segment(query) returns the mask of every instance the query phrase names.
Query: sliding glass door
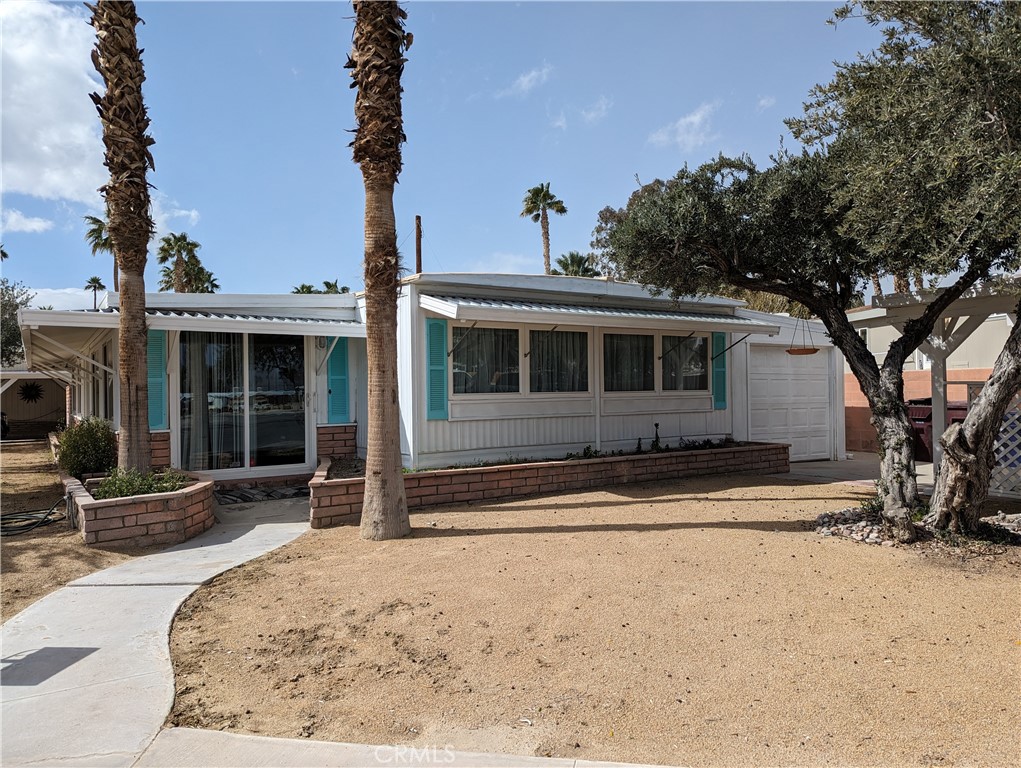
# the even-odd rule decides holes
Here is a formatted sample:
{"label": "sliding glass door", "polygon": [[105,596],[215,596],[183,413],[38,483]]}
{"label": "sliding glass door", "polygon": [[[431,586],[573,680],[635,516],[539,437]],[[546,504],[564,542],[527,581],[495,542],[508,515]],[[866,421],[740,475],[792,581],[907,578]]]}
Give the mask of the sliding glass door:
{"label": "sliding glass door", "polygon": [[305,377],[304,350],[301,337],[282,335],[253,335],[248,335],[248,418],[250,442],[249,457],[250,466],[267,466],[305,463],[306,430],[305,413]]}
{"label": "sliding glass door", "polygon": [[182,332],[180,336],[180,385],[181,465],[184,470],[205,471],[283,465],[305,465],[306,459],[305,367],[303,338],[295,336],[196,332]]}

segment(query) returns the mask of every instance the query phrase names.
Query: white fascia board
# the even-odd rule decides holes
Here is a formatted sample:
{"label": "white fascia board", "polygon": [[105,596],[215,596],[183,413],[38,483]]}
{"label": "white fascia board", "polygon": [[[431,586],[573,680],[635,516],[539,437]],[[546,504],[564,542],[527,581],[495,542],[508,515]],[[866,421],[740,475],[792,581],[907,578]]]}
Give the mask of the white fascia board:
{"label": "white fascia board", "polygon": [[708,307],[733,308],[745,306],[746,302],[725,297],[711,296],[704,297],[682,296],[675,300],[667,296],[653,296],[643,285],[616,281],[605,278],[587,278],[567,276],[466,273],[421,273],[405,278],[402,282],[407,285],[416,285],[423,290],[441,290],[448,293],[456,293],[462,289],[476,295],[483,294],[495,298],[507,298],[511,296],[533,301],[552,303],[572,303],[571,298],[555,299],[551,295],[576,296],[580,299],[629,299],[670,308],[681,306],[694,311]]}
{"label": "white fascia board", "polygon": [[118,315],[114,313],[88,312],[77,310],[53,310],[21,309],[18,314],[19,325],[24,329],[29,328],[58,327],[74,327],[117,328],[119,323]]}
{"label": "white fascia board", "polygon": [[336,336],[362,338],[366,336],[365,325],[353,322],[304,324],[263,320],[226,319],[201,317],[163,316],[147,316],[147,327],[158,330],[199,331],[210,331],[230,333],[253,333],[308,336]]}
{"label": "white fascia board", "polygon": [[688,331],[693,330],[776,335],[779,331],[779,327],[765,323],[742,322],[738,320],[728,322],[727,316],[717,316],[703,319],[687,318],[641,318],[615,317],[578,311],[568,313],[553,311],[507,308],[465,306],[423,294],[420,298],[420,306],[424,309],[454,320],[469,321],[539,324],[548,324],[566,326],[590,326],[650,330],[669,330]]}
{"label": "white fascia board", "polygon": [[[269,314],[268,309],[277,309],[281,311],[298,314],[317,308],[327,310],[352,310],[356,304],[354,294],[177,294],[170,292],[145,293],[146,308],[158,309],[202,311],[232,313],[244,313],[249,310],[257,310],[251,314]],[[108,306],[115,308],[119,307],[119,294],[110,291],[107,298]]]}

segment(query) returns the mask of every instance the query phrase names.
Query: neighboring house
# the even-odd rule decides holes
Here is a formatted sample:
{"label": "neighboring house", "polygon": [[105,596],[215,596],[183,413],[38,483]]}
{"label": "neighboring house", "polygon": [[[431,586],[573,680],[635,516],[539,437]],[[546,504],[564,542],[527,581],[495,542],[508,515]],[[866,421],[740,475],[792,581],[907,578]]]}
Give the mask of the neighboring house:
{"label": "neighboring house", "polygon": [[[946,397],[949,404],[967,404],[988,378],[996,358],[1002,349],[1013,325],[1011,315],[1001,313],[989,315],[961,344],[947,359],[947,388]],[[845,412],[847,444],[847,451],[877,451],[878,445],[875,428],[870,423],[871,411],[856,379],[845,364]],[[904,396],[907,401],[932,397],[931,370],[932,360],[920,350],[916,350],[904,365]],[[901,334],[898,329],[888,326],[860,328],[859,332],[878,361],[881,365],[889,346]],[[850,311],[852,321],[868,307]]]}
{"label": "neighboring house", "polygon": [[10,430],[8,437],[12,439],[36,439],[44,437],[65,420],[67,411],[66,396],[70,376],[64,371],[45,373],[29,371],[20,367],[0,371],[0,408],[6,417]]}
{"label": "neighboring house", "polygon": [[[795,357],[784,353],[797,321],[742,309],[742,302],[721,298],[673,300],[653,297],[639,286],[600,279],[535,275],[417,274],[404,280],[398,308],[398,358],[403,460],[407,467],[430,467],[513,458],[562,458],[567,452],[633,450],[640,439],[647,450],[658,429],[661,444],[724,437],[792,442],[792,458],[843,458],[841,359],[817,326],[814,332],[821,354]],[[311,473],[319,457],[364,448],[367,415],[363,300],[360,295],[194,295],[150,294],[146,296],[149,331],[149,413],[155,461],[223,481]],[[62,368],[72,373],[71,408],[73,416],[97,415],[117,421],[117,296],[112,294],[108,309],[57,311],[22,310],[20,317],[28,367],[35,370]]]}

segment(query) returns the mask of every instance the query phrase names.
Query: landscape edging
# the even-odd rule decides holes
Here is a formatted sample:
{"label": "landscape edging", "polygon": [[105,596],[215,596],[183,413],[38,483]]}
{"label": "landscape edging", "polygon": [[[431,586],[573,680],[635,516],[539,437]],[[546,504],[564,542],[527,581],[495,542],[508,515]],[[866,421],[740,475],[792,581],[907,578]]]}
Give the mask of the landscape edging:
{"label": "landscape edging", "polygon": [[[789,446],[785,444],[763,443],[746,443],[739,445],[695,450],[535,462],[517,464],[420,471],[404,474],[408,509],[460,502],[471,502],[680,478],[734,473],[765,474],[789,472]],[[313,529],[359,523],[364,489],[364,478],[327,479],[331,459],[323,459],[310,482],[310,524]]]}

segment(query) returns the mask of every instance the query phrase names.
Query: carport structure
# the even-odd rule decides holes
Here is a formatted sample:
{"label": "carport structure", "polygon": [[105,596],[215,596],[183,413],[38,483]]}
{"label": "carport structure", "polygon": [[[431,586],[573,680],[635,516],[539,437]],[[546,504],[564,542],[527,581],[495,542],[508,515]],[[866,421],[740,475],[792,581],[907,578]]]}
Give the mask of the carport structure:
{"label": "carport structure", "polygon": [[[954,351],[993,314],[1006,314],[1012,325],[1018,321],[1015,312],[1021,290],[1021,278],[1011,277],[978,284],[952,303],[936,322],[932,333],[919,349],[932,360],[930,369],[932,405],[933,465],[934,478],[938,474],[943,452],[938,440],[947,427],[947,360]],[[938,295],[938,291],[922,291],[908,294],[902,293],[872,298],[872,308],[853,313],[849,318],[856,329],[890,326],[902,332],[906,323],[921,316],[931,301]],[[995,449],[997,463],[993,471],[991,486],[998,495],[1021,497],[1021,448],[1018,444],[1021,434],[1021,412],[1017,398],[1005,417]],[[968,405],[980,392],[984,382],[975,382],[968,385]]]}

